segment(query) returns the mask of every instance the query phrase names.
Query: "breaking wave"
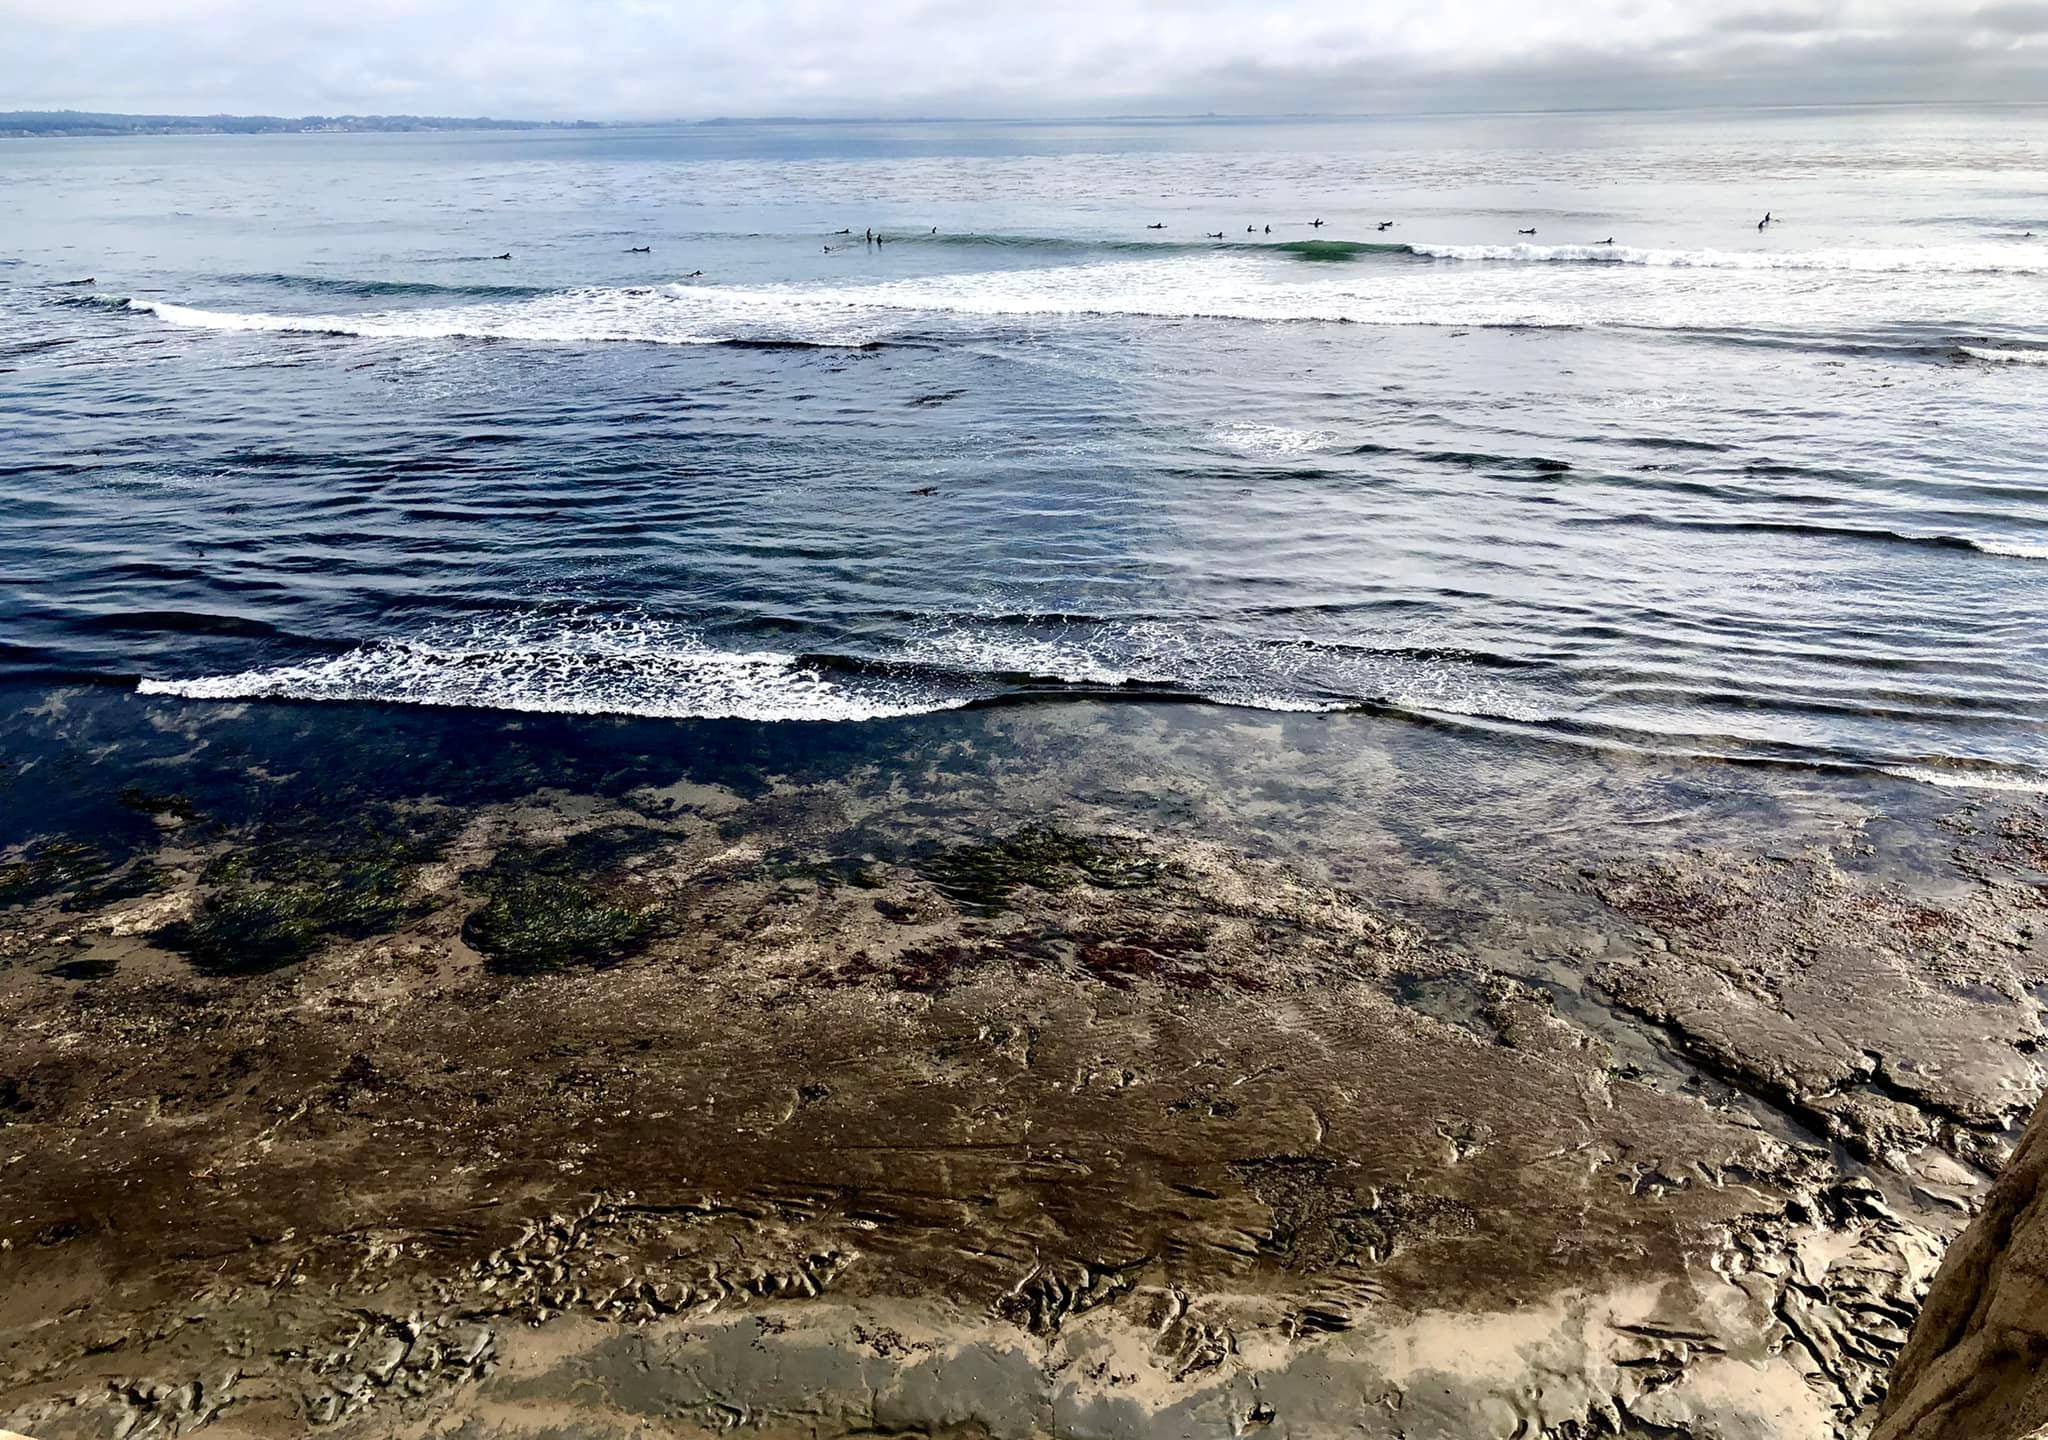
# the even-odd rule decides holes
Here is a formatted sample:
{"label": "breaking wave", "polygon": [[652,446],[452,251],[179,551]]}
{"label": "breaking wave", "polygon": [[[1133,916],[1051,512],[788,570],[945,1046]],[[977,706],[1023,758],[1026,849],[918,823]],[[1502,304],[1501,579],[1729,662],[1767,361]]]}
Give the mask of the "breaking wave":
{"label": "breaking wave", "polygon": [[1959,353],[1972,359],[1995,364],[2048,365],[2048,347],[2024,349],[1966,345],[1957,346]]}
{"label": "breaking wave", "polygon": [[1981,274],[2048,275],[2048,251],[2017,256],[2010,247],[1981,245],[1887,249],[1822,249],[1803,251],[1695,249],[1663,249],[1604,244],[1540,245],[1536,244],[1486,245],[1419,243],[1409,247],[1416,256],[1441,260],[1613,265],[1687,269],[1833,271],[1873,274]]}
{"label": "breaking wave", "polygon": [[139,693],[199,700],[371,702],[652,718],[862,722],[1050,693],[1179,698],[1285,712],[1324,712],[1371,705],[1419,712],[1538,722],[1552,717],[1534,692],[1503,678],[1496,665],[1446,652],[1230,641],[1163,624],[1059,628],[1033,635],[978,621],[936,621],[896,650],[867,656],[720,648],[686,625],[640,615],[580,615],[500,617],[370,643],[339,654],[227,674],[140,680]]}
{"label": "breaking wave", "polygon": [[1939,788],[2000,791],[2013,793],[2048,794],[2048,779],[2017,773],[2007,768],[1981,763],[1972,764],[1955,762],[1942,765],[1902,765],[1877,767],[1884,773]]}
{"label": "breaking wave", "polygon": [[180,327],[236,332],[293,333],[386,340],[472,339],[554,343],[622,342],[676,345],[709,345],[748,342],[860,347],[876,343],[875,328],[833,316],[806,316],[799,335],[780,317],[746,315],[735,305],[663,303],[664,297],[691,293],[677,286],[660,291],[587,289],[547,293],[531,301],[385,311],[360,315],[327,314],[301,315],[204,309],[159,301],[130,299],[126,307]]}
{"label": "breaking wave", "polygon": [[208,700],[361,701],[567,714],[609,714],[658,718],[858,721],[913,714],[965,703],[968,697],[947,700],[914,685],[853,685],[784,653],[719,651],[679,627],[638,620],[573,622],[564,628],[537,621],[478,624],[413,640],[385,640],[321,660],[190,679],[143,679],[140,693]]}
{"label": "breaking wave", "polygon": [[[1376,255],[1372,264],[1306,268],[1220,244],[1209,253],[1170,253],[879,279],[821,279],[762,285],[680,282],[517,293],[425,291],[406,306],[399,291],[378,288],[351,294],[365,306],[299,314],[287,304],[260,310],[213,309],[154,297],[109,302],[175,326],[231,332],[288,332],[400,341],[463,339],[555,344],[626,342],[669,345],[760,344],[863,347],[930,333],[933,324],[985,321],[1018,323],[1104,317],[1478,329],[1604,327],[1688,332],[1706,338],[1792,335],[1801,344],[1838,343],[1843,330],[1867,338],[1873,287],[1897,288],[1868,268],[1844,263],[1839,284],[1786,284],[1767,272],[1792,257],[1721,252],[1596,252],[1609,262],[1637,255],[1720,255],[1728,268],[1675,268],[1702,261],[1639,262],[1631,283],[1598,266],[1463,265]],[[1986,279],[1957,270],[1929,274],[1906,299],[1887,293],[1899,329],[1871,344],[1887,354],[1904,342],[1907,355],[1929,360],[1956,356],[1956,328],[1987,307],[2022,303],[2026,294],[1986,296]],[[1577,247],[1417,247],[1418,252],[1573,259]],[[1972,347],[1963,353],[1989,359],[2032,357],[2033,351]],[[1997,286],[2032,293],[2032,282],[2006,275]]]}
{"label": "breaking wave", "polygon": [[1977,539],[1966,542],[1973,548],[1985,553],[2020,558],[2048,560],[2048,543],[2027,544],[2023,542],[1997,541]]}

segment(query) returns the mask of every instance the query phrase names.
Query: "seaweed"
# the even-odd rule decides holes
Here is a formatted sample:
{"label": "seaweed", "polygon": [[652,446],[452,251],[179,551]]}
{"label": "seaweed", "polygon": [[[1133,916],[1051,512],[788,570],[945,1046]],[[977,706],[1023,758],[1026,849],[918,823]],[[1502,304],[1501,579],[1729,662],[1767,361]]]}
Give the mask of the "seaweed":
{"label": "seaweed", "polygon": [[1100,889],[1131,890],[1157,884],[1163,867],[1121,846],[1063,831],[1055,827],[1033,824],[990,842],[954,846],[926,859],[918,869],[942,893],[963,907],[991,913],[1002,909],[1019,888],[1027,887],[1055,894],[1082,882]]}
{"label": "seaweed", "polygon": [[158,944],[184,955],[203,973],[220,976],[263,974],[300,961],[335,939],[357,939],[393,931],[432,906],[411,895],[418,866],[437,855],[449,828],[443,819],[372,814],[321,838],[271,836],[215,859],[201,877],[217,887],[191,919],[160,928],[151,938]]}
{"label": "seaweed", "polygon": [[0,906],[23,905],[52,894],[73,889],[101,879],[115,868],[115,862],[97,845],[65,838],[55,838],[36,842],[26,847],[18,860],[0,864]]}
{"label": "seaweed", "polygon": [[464,922],[463,939],[486,958],[489,969],[505,975],[541,975],[573,966],[601,968],[619,963],[642,949],[655,933],[654,921],[644,908],[624,901],[577,877],[535,873],[494,884],[486,903]]}
{"label": "seaweed", "polygon": [[64,899],[60,908],[72,912],[92,911],[114,903],[164,891],[171,883],[171,873],[145,861],[83,884]]}
{"label": "seaweed", "polygon": [[515,847],[499,854],[488,867],[465,877],[465,883],[485,901],[464,923],[463,937],[495,974],[530,977],[576,967],[605,969],[640,952],[666,928],[662,907],[631,883],[624,869],[632,859],[667,842],[663,831],[624,826],[591,832],[549,849]]}

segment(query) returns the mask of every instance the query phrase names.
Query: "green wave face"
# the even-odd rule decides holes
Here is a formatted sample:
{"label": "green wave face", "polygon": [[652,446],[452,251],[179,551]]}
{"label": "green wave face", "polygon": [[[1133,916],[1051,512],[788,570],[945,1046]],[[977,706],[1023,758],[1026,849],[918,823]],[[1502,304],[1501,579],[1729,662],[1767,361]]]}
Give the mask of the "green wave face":
{"label": "green wave face", "polygon": [[1346,261],[1368,255],[1413,253],[1407,244],[1339,240],[1305,239],[1246,248],[1268,249],[1294,255],[1307,260],[1326,261]]}

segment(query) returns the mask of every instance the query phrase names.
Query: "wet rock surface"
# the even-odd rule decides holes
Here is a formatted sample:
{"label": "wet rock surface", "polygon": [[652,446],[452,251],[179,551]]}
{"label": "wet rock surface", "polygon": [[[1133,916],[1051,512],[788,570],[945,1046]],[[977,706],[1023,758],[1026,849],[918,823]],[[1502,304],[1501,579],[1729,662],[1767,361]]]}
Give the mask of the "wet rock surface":
{"label": "wet rock surface", "polygon": [[[85,864],[82,837],[38,836],[7,853],[0,925],[0,1425],[42,1437],[176,1435],[928,1435],[1845,1436],[1865,1433],[1950,1237],[1984,1204],[2003,1245],[2032,1234],[2041,1145],[2011,1146],[2040,1082],[2042,819],[2024,805],[1951,805],[1937,827],[1858,815],[1763,845],[1584,846],[1568,860],[1444,868],[1421,842],[1357,848],[1341,868],[1258,853],[1216,824],[1120,823],[1111,803],[1021,817],[860,783],[533,793],[462,806],[432,799],[256,828],[162,801],[142,842]],[[1958,1436],[1943,1364],[1974,1345],[2014,1394],[2035,1340],[2020,1287],[1984,1308],[1938,1296],[1901,1372],[1917,1406],[1886,1435]]]}

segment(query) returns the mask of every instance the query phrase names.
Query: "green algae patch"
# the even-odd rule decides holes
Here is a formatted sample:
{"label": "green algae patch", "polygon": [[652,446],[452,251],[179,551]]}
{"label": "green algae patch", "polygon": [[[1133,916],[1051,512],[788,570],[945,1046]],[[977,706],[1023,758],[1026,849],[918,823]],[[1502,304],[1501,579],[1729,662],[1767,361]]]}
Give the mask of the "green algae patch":
{"label": "green algae patch", "polygon": [[823,859],[794,860],[773,864],[768,871],[777,879],[807,881],[824,890],[842,889],[875,890],[883,888],[886,882],[877,871],[873,861],[865,857],[842,856]]}
{"label": "green algae patch", "polygon": [[140,862],[88,882],[80,886],[63,900],[62,909],[72,912],[90,912],[118,902],[160,893],[169,888],[172,878],[169,872],[147,862]]}
{"label": "green algae patch", "polygon": [[101,881],[116,867],[106,852],[96,845],[64,838],[53,838],[32,843],[14,860],[0,865],[0,906],[24,905],[45,897]]}
{"label": "green algae patch", "polygon": [[191,919],[163,928],[151,937],[157,944],[186,956],[201,973],[226,976],[266,973],[303,960],[331,942],[391,933],[433,907],[413,894],[418,867],[436,857],[445,838],[447,824],[438,819],[384,815],[371,816],[328,835],[270,835],[216,858],[201,875],[215,889]]}
{"label": "green algae patch", "polygon": [[629,875],[632,861],[662,846],[669,838],[661,832],[629,826],[585,834],[550,850],[518,847],[502,852],[487,868],[464,878],[466,886],[485,901],[464,923],[463,940],[484,957],[491,972],[509,976],[532,976],[576,968],[607,968],[637,954],[665,930],[666,914]]}
{"label": "green algae patch", "polygon": [[326,931],[319,892],[308,886],[235,887],[213,894],[191,920],[170,926],[156,933],[157,943],[187,956],[199,970],[211,974],[259,974],[302,960],[318,947]]}
{"label": "green algae patch", "polygon": [[1028,825],[1005,837],[984,843],[955,846],[928,858],[919,867],[920,873],[947,897],[963,907],[989,912],[1001,910],[1020,887],[1055,893],[1083,883],[1104,889],[1123,890],[1142,889],[1157,883],[1164,872],[1160,865],[1117,843],[1076,835],[1050,826]]}
{"label": "green algae patch", "polygon": [[57,836],[25,846],[16,859],[0,865],[0,908],[23,906],[53,896],[61,896],[60,909],[69,912],[90,912],[121,901],[158,893],[168,887],[170,875],[156,865],[115,854],[96,844]]}
{"label": "green algae patch", "polygon": [[594,887],[570,877],[535,874],[505,883],[464,923],[464,940],[486,958],[489,968],[500,975],[536,975],[574,967],[601,968],[618,963],[641,950],[656,932],[654,921],[643,909],[613,898]]}

